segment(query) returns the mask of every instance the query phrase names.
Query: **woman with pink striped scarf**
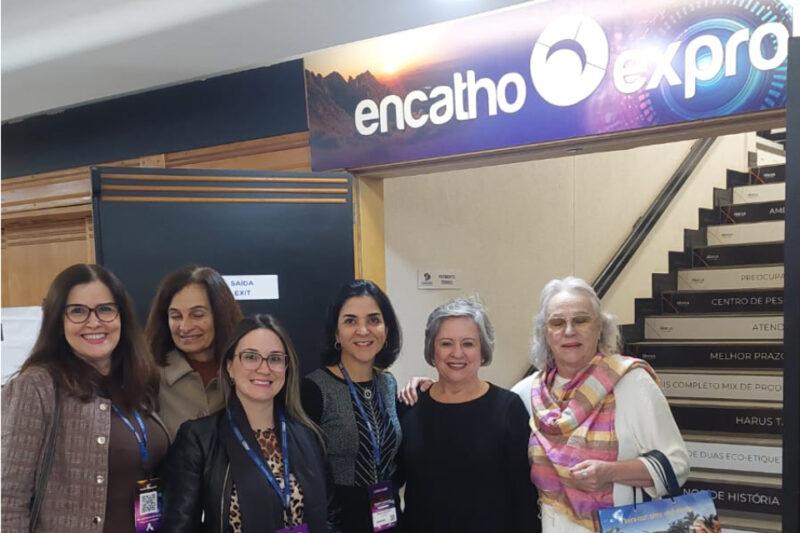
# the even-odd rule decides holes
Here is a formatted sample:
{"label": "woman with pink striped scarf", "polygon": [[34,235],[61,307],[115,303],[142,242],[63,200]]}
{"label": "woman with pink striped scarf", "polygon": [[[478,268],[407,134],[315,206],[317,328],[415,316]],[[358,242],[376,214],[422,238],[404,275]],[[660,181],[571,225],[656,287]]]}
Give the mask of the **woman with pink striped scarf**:
{"label": "woman with pink striped scarf", "polygon": [[689,471],[687,450],[653,370],[645,361],[619,355],[619,333],[612,316],[602,312],[599,300],[591,286],[579,278],[568,277],[550,281],[542,291],[540,311],[535,320],[532,349],[534,365],[540,370],[513,388],[524,399],[532,414],[529,453],[532,480],[539,490],[543,533],[578,533],[598,531],[597,509],[632,503],[636,492],[641,502],[640,487],[653,498],[667,493],[652,465],[639,456],[651,450],[659,450],[668,458],[681,485],[685,482]]}

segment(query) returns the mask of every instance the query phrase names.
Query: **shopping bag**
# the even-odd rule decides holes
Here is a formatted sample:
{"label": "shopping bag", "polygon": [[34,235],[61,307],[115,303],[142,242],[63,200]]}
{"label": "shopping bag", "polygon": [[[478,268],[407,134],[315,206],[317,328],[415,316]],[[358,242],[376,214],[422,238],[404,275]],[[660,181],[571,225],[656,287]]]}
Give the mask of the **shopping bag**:
{"label": "shopping bag", "polygon": [[602,533],[653,533],[657,532],[672,533],[718,533],[722,531],[713,500],[708,490],[675,497],[669,497],[659,500],[598,510]]}
{"label": "shopping bag", "polygon": [[672,533],[718,533],[722,531],[713,499],[708,490],[682,495],[676,477],[669,461],[661,452],[655,450],[642,455],[653,466],[670,495],[660,500],[638,503],[598,510],[601,533],[653,533],[657,532]]}

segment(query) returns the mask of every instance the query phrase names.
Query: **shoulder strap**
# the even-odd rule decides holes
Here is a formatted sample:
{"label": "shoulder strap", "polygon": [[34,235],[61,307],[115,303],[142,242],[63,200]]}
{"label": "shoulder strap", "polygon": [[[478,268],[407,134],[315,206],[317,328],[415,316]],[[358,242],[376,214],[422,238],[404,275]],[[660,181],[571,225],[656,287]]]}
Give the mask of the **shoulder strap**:
{"label": "shoulder strap", "polygon": [[37,526],[44,494],[52,467],[55,453],[55,435],[60,421],[61,413],[60,392],[57,379],[53,379],[54,393],[54,407],[49,427],[45,439],[42,461],[36,475],[34,491],[30,509],[29,532],[34,532]]}
{"label": "shoulder strap", "polygon": [[662,482],[667,489],[669,497],[676,496],[681,494],[680,486],[671,464],[665,455],[658,450],[652,450],[642,455],[654,466]]}

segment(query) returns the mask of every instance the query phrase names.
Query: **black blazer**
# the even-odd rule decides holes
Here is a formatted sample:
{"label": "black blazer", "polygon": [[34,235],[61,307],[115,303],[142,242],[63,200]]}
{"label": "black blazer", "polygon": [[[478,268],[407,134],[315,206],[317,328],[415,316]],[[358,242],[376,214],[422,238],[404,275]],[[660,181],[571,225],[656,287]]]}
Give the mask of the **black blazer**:
{"label": "black blazer", "polygon": [[[229,523],[230,499],[233,479],[225,440],[233,437],[224,410],[200,419],[185,422],[181,427],[167,457],[163,474],[164,492],[164,519],[161,530],[173,533],[227,533],[231,531]],[[303,490],[305,519],[311,533],[323,533],[328,531],[327,517],[328,497],[326,485],[326,469],[324,455],[316,435],[308,427],[287,419],[288,442],[291,460],[290,468]],[[280,500],[273,490],[268,489],[268,515],[273,519],[271,524],[264,524],[264,532],[271,532],[283,527],[283,509]]]}

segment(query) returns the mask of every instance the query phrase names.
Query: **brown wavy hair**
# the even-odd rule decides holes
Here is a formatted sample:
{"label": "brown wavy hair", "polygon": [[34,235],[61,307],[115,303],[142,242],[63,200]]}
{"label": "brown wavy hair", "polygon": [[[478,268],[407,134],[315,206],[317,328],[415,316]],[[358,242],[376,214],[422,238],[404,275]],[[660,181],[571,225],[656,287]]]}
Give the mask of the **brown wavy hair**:
{"label": "brown wavy hair", "polygon": [[[155,410],[159,381],[159,372],[146,343],[134,311],[131,300],[120,280],[105,267],[94,264],[77,264],[67,268],[56,276],[50,286],[42,306],[43,316],[41,328],[32,351],[20,369],[20,374],[33,367],[42,367],[49,371],[54,381],[63,391],[84,401],[90,401],[99,393],[109,396],[112,401],[128,412],[141,408],[150,411]],[[64,335],[64,312],[69,293],[75,286],[88,283],[98,280],[109,289],[118,308],[121,327],[119,341],[111,355],[111,368],[108,376],[103,376],[91,365],[73,353]]]}
{"label": "brown wavy hair", "polygon": [[209,267],[194,265],[189,265],[167,275],[161,282],[151,305],[145,331],[149,346],[158,365],[166,366],[168,353],[176,348],[168,323],[168,308],[175,294],[190,284],[198,284],[204,287],[209,297],[214,324],[214,354],[216,361],[220,360],[237,323],[241,320],[242,314],[239,306],[225,281],[217,271]]}
{"label": "brown wavy hair", "polygon": [[230,375],[227,369],[227,362],[233,359],[237,345],[243,337],[252,331],[259,329],[266,329],[272,331],[279,337],[285,348],[288,359],[285,382],[280,392],[275,397],[279,406],[283,409],[287,417],[310,428],[316,435],[324,449],[324,442],[320,430],[303,410],[300,397],[300,367],[299,358],[289,334],[276,318],[269,314],[256,314],[242,319],[237,325],[220,362],[220,381],[226,404],[233,392]]}

